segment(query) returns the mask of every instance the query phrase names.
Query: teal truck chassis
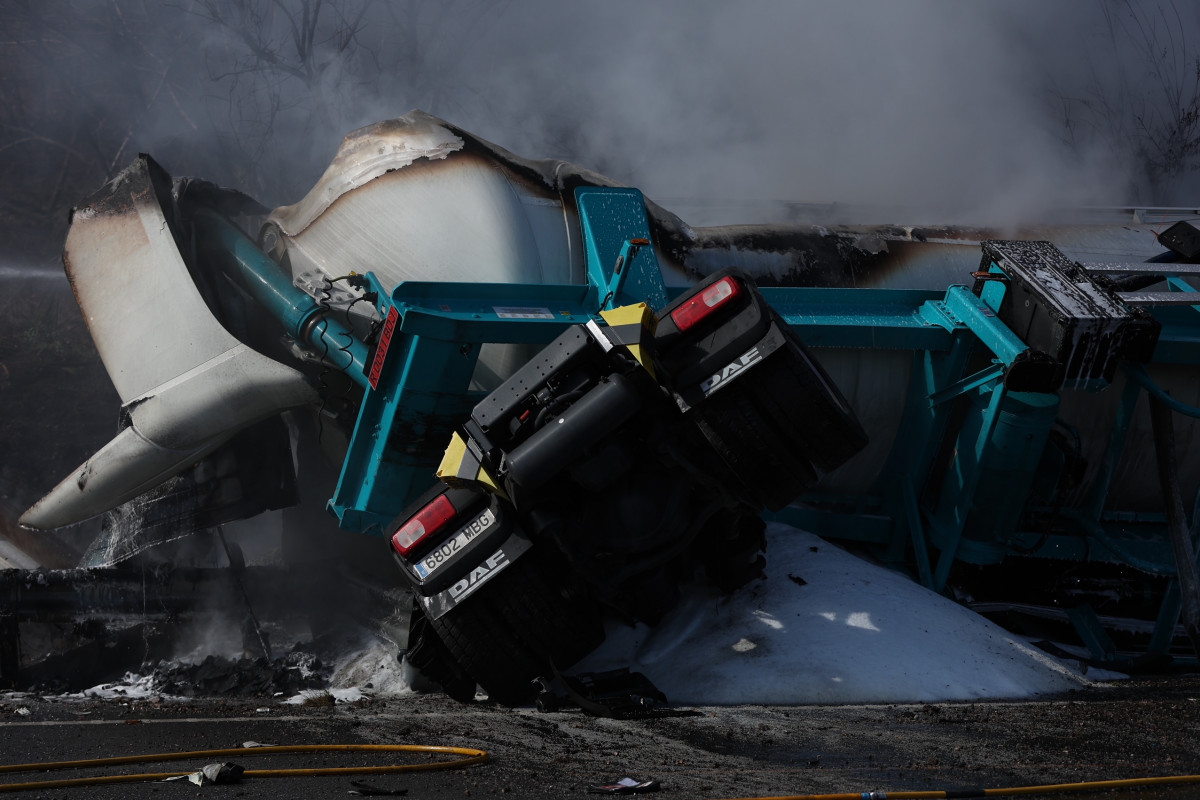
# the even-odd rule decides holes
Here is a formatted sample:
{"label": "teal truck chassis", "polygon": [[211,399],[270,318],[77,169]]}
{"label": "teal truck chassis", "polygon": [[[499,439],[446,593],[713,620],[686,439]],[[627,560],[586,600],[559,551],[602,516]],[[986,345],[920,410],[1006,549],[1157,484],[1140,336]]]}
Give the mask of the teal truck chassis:
{"label": "teal truck chassis", "polygon": [[[122,434],[22,518],[31,528],[66,524],[133,500],[284,408],[320,406],[321,420],[345,434],[339,477],[326,507],[341,529],[374,537],[397,560],[415,598],[410,658],[455,696],[472,696],[476,682],[507,702],[528,700],[531,679],[566,667],[600,642],[603,613],[653,623],[696,572],[731,590],[761,568],[762,518],[775,518],[868,553],[934,590],[986,601],[997,574],[1049,599],[1062,572],[1087,576],[1042,604],[1062,613],[1098,660],[1122,664],[1127,655],[1106,629],[1086,586],[1151,597],[1141,652],[1169,657],[1181,623],[1192,649],[1200,646],[1200,594],[1194,545],[1200,496],[1189,447],[1200,361],[1200,297],[1187,279],[1200,271],[1199,232],[1184,221],[1161,233],[1167,252],[1151,260],[1082,263],[1045,240],[983,239],[972,267],[939,289],[769,285],[731,251],[725,267],[682,280],[660,261],[671,248],[661,212],[636,190],[581,178],[544,203],[572,211],[565,240],[581,247],[582,278],[574,282],[386,279],[356,263],[335,264],[313,290],[278,237],[291,235],[284,214],[253,239],[239,227],[247,199],[210,187],[175,183],[145,158],[76,214],[80,230],[109,214],[161,214],[166,247],[223,329],[210,332],[217,351],[149,391],[116,367],[125,319],[95,319],[96,289],[86,278],[109,256],[68,243],[68,270],[124,402]],[[843,395],[822,365],[846,358],[891,364],[886,410],[864,413],[860,393]],[[241,359],[246,363],[193,409],[170,393],[200,370]],[[262,378],[283,355],[246,353],[282,336],[299,356],[298,377]],[[1153,489],[1129,500],[1118,476],[1133,458]],[[496,347],[521,356],[490,383],[479,378]],[[701,307],[699,335],[679,308]],[[1153,441],[1137,440],[1148,416]]]}

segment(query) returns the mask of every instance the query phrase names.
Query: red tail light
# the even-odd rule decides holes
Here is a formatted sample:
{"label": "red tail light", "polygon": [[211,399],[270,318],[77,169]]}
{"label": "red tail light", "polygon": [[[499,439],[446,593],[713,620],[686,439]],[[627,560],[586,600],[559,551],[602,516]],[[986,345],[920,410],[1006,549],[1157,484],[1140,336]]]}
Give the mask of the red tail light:
{"label": "red tail light", "polygon": [[442,493],[410,519],[391,538],[393,548],[403,557],[407,557],[409,553],[427,537],[436,532],[456,517],[456,512],[454,507],[446,496]]}
{"label": "red tail light", "polygon": [[741,295],[742,290],[738,282],[733,277],[726,277],[711,285],[672,312],[671,317],[680,331],[686,331],[734,299]]}

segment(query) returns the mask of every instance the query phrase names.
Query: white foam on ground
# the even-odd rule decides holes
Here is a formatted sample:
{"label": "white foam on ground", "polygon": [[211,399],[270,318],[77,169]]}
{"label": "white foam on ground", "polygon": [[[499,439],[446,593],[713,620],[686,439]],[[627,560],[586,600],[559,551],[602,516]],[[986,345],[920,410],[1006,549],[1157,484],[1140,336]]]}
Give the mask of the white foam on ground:
{"label": "white foam on ground", "polygon": [[751,583],[728,598],[700,584],[689,588],[678,606],[656,628],[611,626],[607,642],[570,672],[598,671],[626,666],[643,673],[675,704],[768,704],[922,702],[1030,697],[1093,685],[1094,681],[1078,672],[1076,662],[1056,661],[975,613],[893,571],[870,564],[813,535],[778,523],[768,526],[767,579]]}
{"label": "white foam on ground", "polygon": [[390,642],[380,641],[355,654],[338,664],[330,680],[331,689],[336,691],[358,687],[366,696],[379,697],[396,697],[416,693],[411,684],[412,670],[401,664],[397,647]]}
{"label": "white foam on ground", "polygon": [[163,696],[153,688],[154,676],[150,675],[142,676],[128,671],[121,681],[101,684],[85,690],[73,696],[88,699],[148,699],[157,698]]}
{"label": "white foam on ground", "polygon": [[327,689],[303,690],[295,695],[280,702],[286,705],[303,705],[322,702],[331,697],[335,704],[359,702],[369,696],[356,686],[338,689],[333,688]]}

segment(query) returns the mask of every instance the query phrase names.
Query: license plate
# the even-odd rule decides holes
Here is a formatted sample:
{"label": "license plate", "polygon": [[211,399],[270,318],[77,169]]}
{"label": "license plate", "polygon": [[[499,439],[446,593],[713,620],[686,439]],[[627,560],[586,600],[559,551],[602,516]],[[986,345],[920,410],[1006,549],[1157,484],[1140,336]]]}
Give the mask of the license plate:
{"label": "license plate", "polygon": [[490,528],[497,519],[490,508],[484,510],[482,514],[462,528],[459,533],[411,565],[414,572],[423,580],[440,568],[451,561],[456,554],[462,551],[469,542]]}

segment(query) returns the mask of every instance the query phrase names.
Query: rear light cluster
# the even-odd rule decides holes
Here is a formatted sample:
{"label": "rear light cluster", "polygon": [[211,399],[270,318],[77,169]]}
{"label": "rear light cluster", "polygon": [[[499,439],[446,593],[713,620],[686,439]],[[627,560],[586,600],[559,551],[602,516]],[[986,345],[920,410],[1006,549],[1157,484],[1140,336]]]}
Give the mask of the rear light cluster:
{"label": "rear light cluster", "polygon": [[732,277],[726,277],[714,283],[676,309],[671,314],[671,318],[681,332],[691,328],[742,294],[742,290],[738,282]]}
{"label": "rear light cluster", "polygon": [[393,534],[391,541],[393,547],[400,556],[407,557],[411,551],[429,536],[437,532],[456,517],[456,510],[445,494],[441,494],[424,507]]}

